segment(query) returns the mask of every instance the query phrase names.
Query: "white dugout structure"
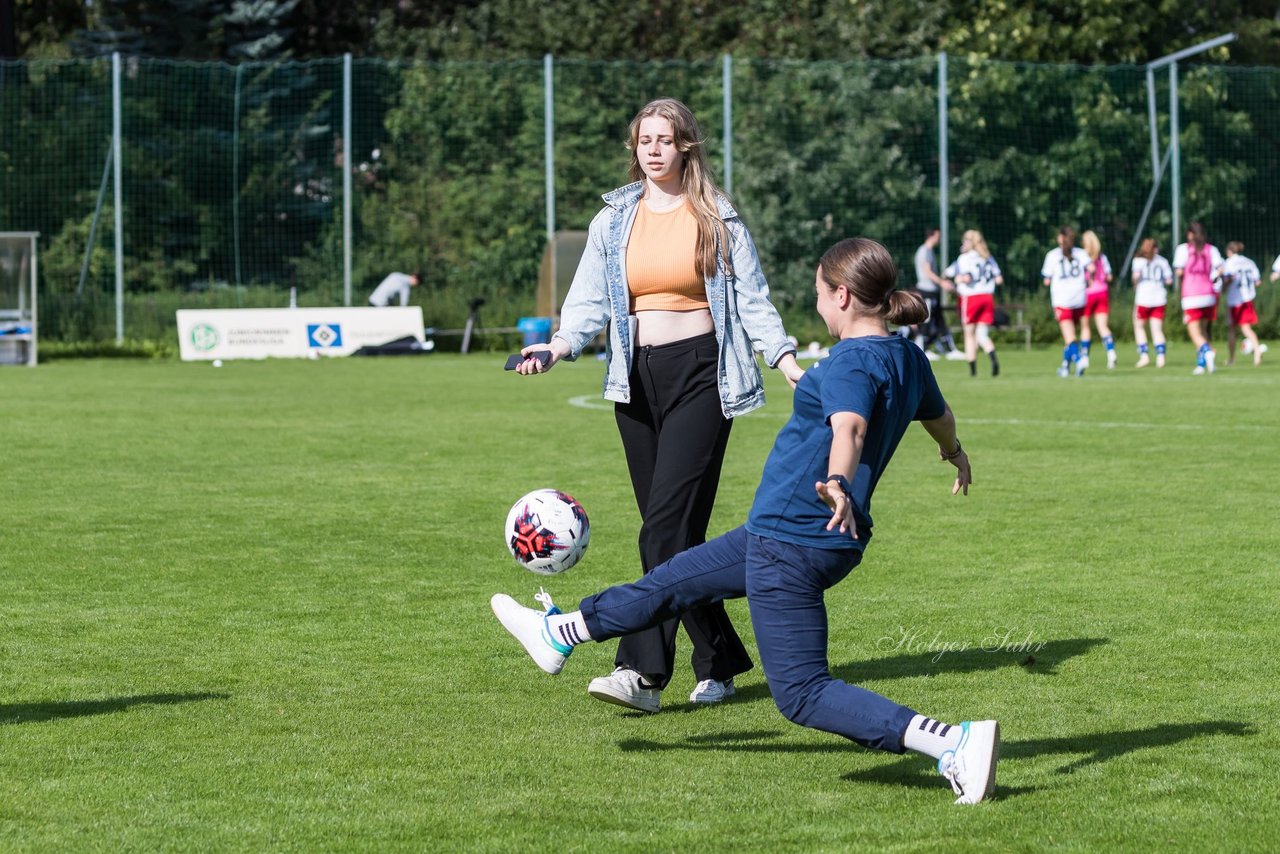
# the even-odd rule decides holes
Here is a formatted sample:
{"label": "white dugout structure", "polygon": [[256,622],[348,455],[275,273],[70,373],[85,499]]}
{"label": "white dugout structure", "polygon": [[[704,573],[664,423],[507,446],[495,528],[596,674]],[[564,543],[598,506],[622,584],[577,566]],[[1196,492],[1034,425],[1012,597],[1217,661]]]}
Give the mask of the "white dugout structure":
{"label": "white dugout structure", "polygon": [[0,365],[17,365],[36,366],[37,360],[38,322],[37,285],[38,277],[37,232],[0,232]]}

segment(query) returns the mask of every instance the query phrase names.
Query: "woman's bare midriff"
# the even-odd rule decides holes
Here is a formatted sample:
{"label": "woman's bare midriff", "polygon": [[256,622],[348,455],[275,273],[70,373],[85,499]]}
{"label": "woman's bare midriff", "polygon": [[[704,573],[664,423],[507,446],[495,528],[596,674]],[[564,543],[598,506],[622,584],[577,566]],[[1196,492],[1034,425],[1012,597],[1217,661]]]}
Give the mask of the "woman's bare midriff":
{"label": "woman's bare midriff", "polygon": [[714,331],[714,325],[709,309],[700,309],[691,311],[675,311],[655,310],[636,312],[637,322],[636,346],[658,346],[702,335]]}

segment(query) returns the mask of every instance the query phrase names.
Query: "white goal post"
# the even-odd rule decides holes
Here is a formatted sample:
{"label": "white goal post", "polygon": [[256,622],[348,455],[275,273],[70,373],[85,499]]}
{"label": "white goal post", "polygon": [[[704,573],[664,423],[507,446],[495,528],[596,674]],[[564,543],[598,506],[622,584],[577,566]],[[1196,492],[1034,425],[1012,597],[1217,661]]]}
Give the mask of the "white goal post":
{"label": "white goal post", "polygon": [[0,365],[20,365],[35,366],[37,362],[37,289],[38,271],[37,244],[38,232],[0,232]]}

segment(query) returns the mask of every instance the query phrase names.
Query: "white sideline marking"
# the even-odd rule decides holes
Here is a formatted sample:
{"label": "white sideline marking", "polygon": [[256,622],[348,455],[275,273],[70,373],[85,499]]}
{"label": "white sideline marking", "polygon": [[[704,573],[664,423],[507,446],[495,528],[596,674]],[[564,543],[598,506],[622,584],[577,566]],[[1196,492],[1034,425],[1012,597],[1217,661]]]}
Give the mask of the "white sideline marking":
{"label": "white sideline marking", "polygon": [[[1092,421],[1072,421],[1069,426],[1072,430],[1077,427],[1107,429],[1170,430],[1199,431],[1203,430],[1220,431],[1226,430],[1267,431],[1275,428],[1262,425],[1209,425],[1187,424],[1163,424],[1136,422]],[[1064,425],[1060,421],[1010,418],[1004,419],[991,419],[959,417],[956,422],[962,425],[966,423],[988,425],[1015,426],[1039,426],[1060,427]]]}
{"label": "white sideline marking", "polygon": [[[1273,426],[1240,424],[1236,425],[1163,424],[1140,422],[1097,421],[1071,421],[1070,428],[1126,429],[1159,431],[1168,430],[1193,431],[1243,431],[1254,432],[1275,430]],[[961,417],[956,420],[961,426],[965,424],[1030,427],[1063,427],[1062,421],[1035,419],[1007,418],[975,418]],[[590,410],[613,411],[613,404],[593,395],[582,395],[569,398],[567,402],[571,406]],[[785,414],[777,410],[763,411],[758,410],[742,417],[766,416],[777,417],[789,417],[789,412]]]}

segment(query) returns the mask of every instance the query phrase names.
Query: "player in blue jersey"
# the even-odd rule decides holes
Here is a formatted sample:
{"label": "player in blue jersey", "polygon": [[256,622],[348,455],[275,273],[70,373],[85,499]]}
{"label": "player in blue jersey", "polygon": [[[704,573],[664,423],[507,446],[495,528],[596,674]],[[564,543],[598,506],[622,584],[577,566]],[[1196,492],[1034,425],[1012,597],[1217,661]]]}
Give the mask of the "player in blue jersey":
{"label": "player in blue jersey", "polygon": [[945,724],[860,687],[831,677],[827,662],[828,625],[823,593],[856,568],[872,535],[871,495],[911,421],[919,421],[939,446],[940,457],[957,468],[952,493],[967,492],[972,479],[968,458],[956,436],[954,416],[939,390],[925,354],[908,339],[890,333],[888,326],[922,322],[927,309],[918,294],[896,290],[897,270],[886,248],[869,239],[848,239],[836,244],[821,258],[816,277],[817,310],[838,343],[796,383],[792,416],[780,432],[768,458],[746,524],[657,566],[638,582],[615,586],[581,600],[580,610],[562,614],[544,593],[539,599],[547,611],[525,608],[501,593],[490,600],[496,616],[546,673],[558,674],[576,644],[621,636],[655,624],[696,605],[746,596],[764,671],[777,707],[792,722],[844,736],[866,747],[899,753],[911,750],[932,756],[963,804],[978,803],[993,791],[1000,727],[993,720]]}

